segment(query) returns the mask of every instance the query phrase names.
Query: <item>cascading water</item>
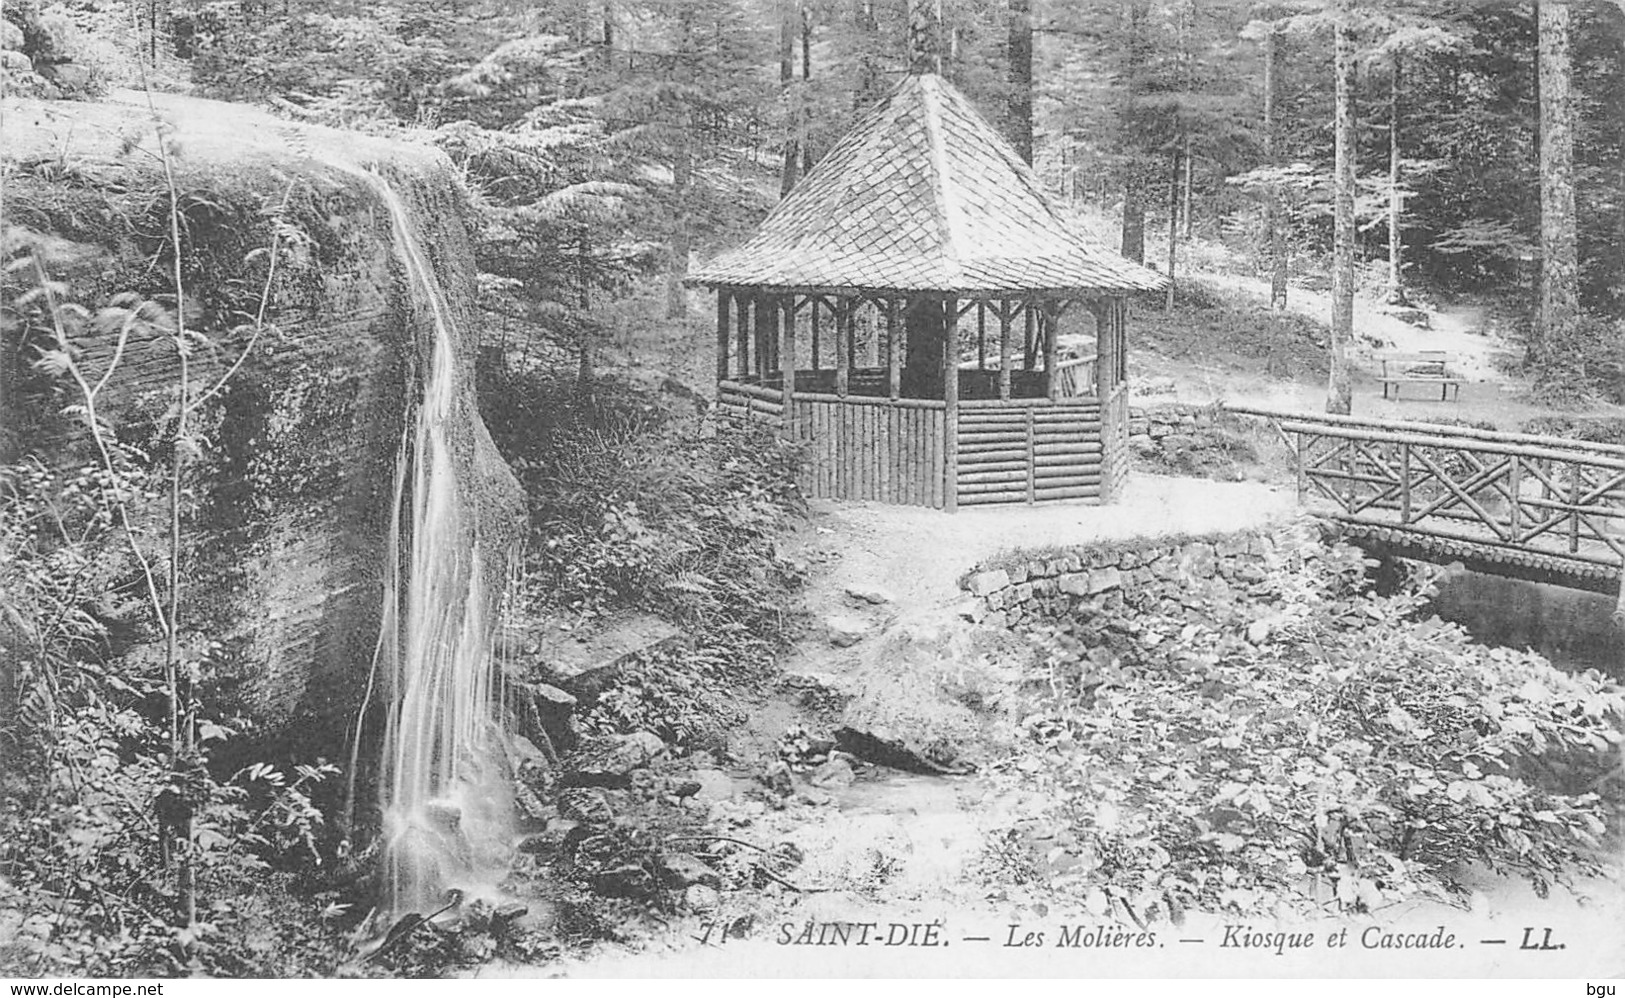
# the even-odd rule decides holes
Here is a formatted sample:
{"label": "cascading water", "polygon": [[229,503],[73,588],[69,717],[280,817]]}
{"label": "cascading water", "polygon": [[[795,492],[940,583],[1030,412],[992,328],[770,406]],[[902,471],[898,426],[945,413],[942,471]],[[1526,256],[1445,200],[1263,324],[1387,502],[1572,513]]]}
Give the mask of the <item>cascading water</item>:
{"label": "cascading water", "polygon": [[392,187],[372,170],[350,170],[373,189],[390,214],[395,251],[405,271],[413,323],[428,332],[422,397],[398,458],[391,529],[386,547],[385,592],[376,666],[389,699],[381,780],[387,885],[386,910],[396,914],[442,907],[448,887],[477,891],[489,887],[490,871],[506,869],[512,805],[504,774],[505,755],[492,704],[494,620],[473,510],[460,490],[450,427],[457,396],[454,319],[407,211]]}

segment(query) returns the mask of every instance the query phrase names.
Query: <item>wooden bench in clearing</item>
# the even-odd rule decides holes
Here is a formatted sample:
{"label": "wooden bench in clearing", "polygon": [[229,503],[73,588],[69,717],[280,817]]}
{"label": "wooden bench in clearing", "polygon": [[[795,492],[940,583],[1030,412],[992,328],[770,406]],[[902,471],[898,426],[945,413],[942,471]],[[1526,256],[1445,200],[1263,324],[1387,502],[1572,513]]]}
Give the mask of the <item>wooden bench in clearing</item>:
{"label": "wooden bench in clearing", "polygon": [[1382,373],[1379,379],[1383,386],[1383,398],[1388,398],[1389,387],[1393,386],[1395,399],[1400,398],[1400,386],[1407,383],[1438,385],[1441,391],[1441,401],[1453,398],[1459,401],[1459,391],[1464,379],[1455,372],[1454,356],[1444,351],[1423,351],[1415,353],[1399,353],[1380,355]]}

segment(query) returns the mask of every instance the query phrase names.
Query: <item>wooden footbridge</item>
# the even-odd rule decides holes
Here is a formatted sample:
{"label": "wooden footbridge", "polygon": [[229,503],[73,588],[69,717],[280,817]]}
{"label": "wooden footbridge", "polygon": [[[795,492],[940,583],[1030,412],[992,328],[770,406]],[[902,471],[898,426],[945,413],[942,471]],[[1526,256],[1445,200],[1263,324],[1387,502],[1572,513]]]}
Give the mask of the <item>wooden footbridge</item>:
{"label": "wooden footbridge", "polygon": [[1323,516],[1343,523],[1351,536],[1401,556],[1433,561],[1458,561],[1477,570],[1607,593],[1620,592],[1625,568],[1625,447],[1565,439],[1432,424],[1291,413],[1228,405],[1226,412],[1267,421],[1294,455],[1300,499]]}

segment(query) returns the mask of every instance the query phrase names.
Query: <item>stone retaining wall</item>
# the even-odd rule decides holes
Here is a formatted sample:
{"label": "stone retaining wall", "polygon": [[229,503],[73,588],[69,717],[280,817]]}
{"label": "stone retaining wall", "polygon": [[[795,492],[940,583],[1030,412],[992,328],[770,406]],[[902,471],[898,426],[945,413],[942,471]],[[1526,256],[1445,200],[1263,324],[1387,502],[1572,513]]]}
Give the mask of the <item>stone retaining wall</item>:
{"label": "stone retaining wall", "polygon": [[1061,613],[1085,601],[1108,611],[1121,605],[1124,592],[1149,586],[1157,582],[1175,583],[1193,592],[1216,589],[1245,589],[1265,581],[1268,569],[1303,555],[1308,537],[1318,531],[1302,521],[1283,529],[1176,540],[1142,539],[1060,549],[1032,558],[1018,552],[991,560],[965,576],[961,586],[969,593],[964,613],[971,621],[997,627],[1015,626],[1031,615]]}
{"label": "stone retaining wall", "polygon": [[1151,406],[1131,406],[1129,410],[1129,442],[1131,450],[1142,458],[1160,453],[1169,456],[1206,446],[1207,440],[1196,431],[1213,426],[1217,413],[1214,407],[1187,403],[1164,403]]}

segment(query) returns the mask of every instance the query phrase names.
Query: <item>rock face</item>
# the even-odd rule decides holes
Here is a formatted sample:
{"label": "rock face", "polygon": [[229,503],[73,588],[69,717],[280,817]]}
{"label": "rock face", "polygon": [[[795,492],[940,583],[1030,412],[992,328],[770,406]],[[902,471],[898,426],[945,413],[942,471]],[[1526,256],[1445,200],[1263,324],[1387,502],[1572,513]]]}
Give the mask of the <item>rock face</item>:
{"label": "rock face", "polygon": [[[473,365],[477,332],[470,318],[474,271],[465,199],[450,162],[435,150],[278,120],[243,106],[160,96],[182,219],[186,324],[211,338],[190,366],[193,384],[212,385],[244,350],[267,282],[273,215],[280,215],[279,266],[265,309],[269,325],[222,390],[196,414],[207,445],[190,475],[196,501],[186,521],[182,629],[222,643],[216,698],[239,704],[271,730],[299,729],[302,752],[333,751],[352,730],[379,637],[386,545],[394,512],[396,468],[423,389],[433,331],[405,278],[385,205],[362,169],[381,175],[404,204],[421,236],[457,327],[450,423],[458,488],[472,511],[492,594],[500,592],[521,516],[519,486],[498,455],[478,415]],[[159,130],[142,96],[126,93],[96,104],[15,100],[6,115],[7,237],[30,239],[69,298],[94,312],[122,291],[172,305],[169,195],[156,154]],[[68,397],[27,366],[29,330],[7,327],[0,363],[0,460],[40,454],[47,461],[91,463],[58,412]],[[131,344],[107,388],[104,409],[123,440],[159,443],[161,414],[177,398],[178,364],[159,336]],[[117,331],[85,325],[74,341],[90,369],[104,369]]]}

